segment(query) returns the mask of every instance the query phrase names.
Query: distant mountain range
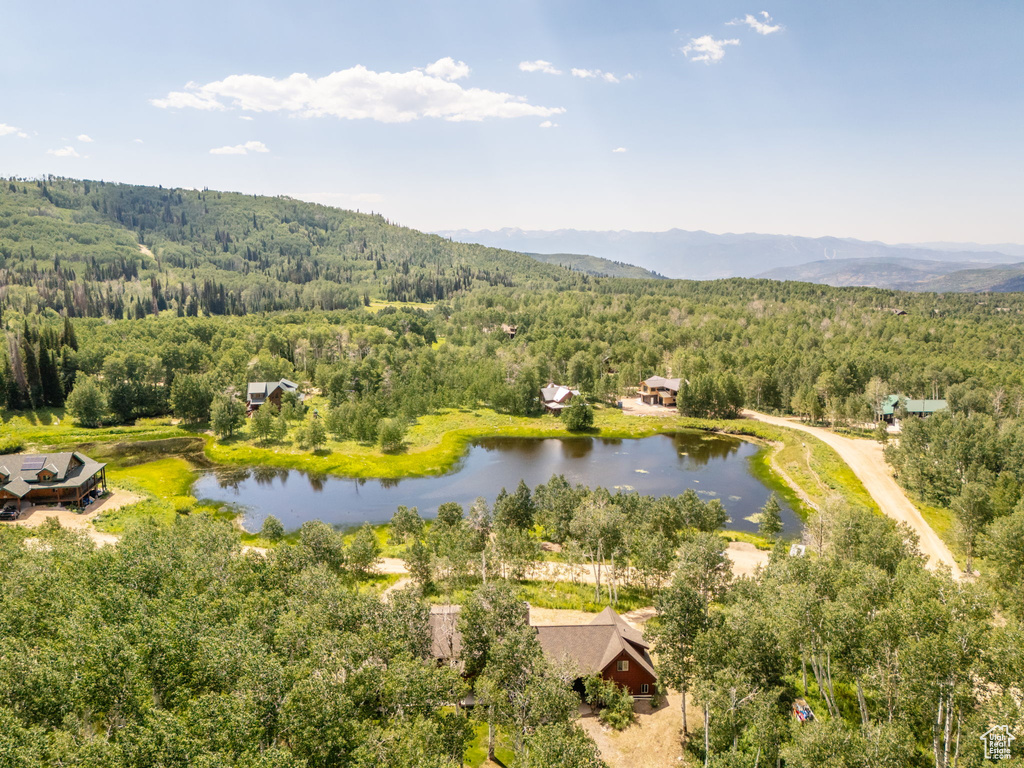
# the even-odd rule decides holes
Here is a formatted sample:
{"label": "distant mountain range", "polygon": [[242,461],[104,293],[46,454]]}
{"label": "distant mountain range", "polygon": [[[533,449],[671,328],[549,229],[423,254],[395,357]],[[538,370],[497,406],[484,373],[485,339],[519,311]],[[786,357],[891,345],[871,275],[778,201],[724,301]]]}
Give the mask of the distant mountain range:
{"label": "distant mountain range", "polygon": [[[845,238],[752,234],[722,234],[674,229],[663,232],[561,230],[548,231],[507,228],[499,230],[456,230],[436,233],[457,241],[475,243],[542,256],[541,260],[564,264],[569,255],[581,264],[585,254],[625,265],[634,265],[671,278],[708,279],[731,277],[763,277],[781,280],[801,280],[840,286],[861,285],[916,290],[973,291],[1022,289],[1016,286],[1024,277],[1024,270],[1016,265],[1024,258],[1024,245],[1010,244],[991,246],[969,243],[889,244]],[[595,263],[583,272],[610,274]]]}

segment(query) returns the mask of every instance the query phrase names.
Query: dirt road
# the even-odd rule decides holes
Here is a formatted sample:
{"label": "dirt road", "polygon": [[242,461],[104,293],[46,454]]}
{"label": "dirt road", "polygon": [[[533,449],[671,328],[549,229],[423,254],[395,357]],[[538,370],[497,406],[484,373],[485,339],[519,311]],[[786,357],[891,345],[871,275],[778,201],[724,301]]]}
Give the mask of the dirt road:
{"label": "dirt road", "polygon": [[927,557],[929,568],[935,569],[941,564],[949,567],[954,577],[961,580],[964,576],[948,547],[928,524],[895,481],[884,458],[882,446],[876,441],[844,437],[823,428],[810,426],[794,420],[775,417],[753,411],[745,410],[742,414],[749,418],[811,434],[834,449],[862,482],[883,513],[897,521],[905,523],[918,535],[920,551]]}
{"label": "dirt road", "polygon": [[[756,569],[767,565],[770,553],[745,542],[730,542],[726,549],[726,554],[733,563],[733,572],[736,577],[753,575]],[[534,579],[546,581],[574,581],[567,564],[549,561],[536,562],[527,577]],[[398,558],[384,557],[378,562],[376,571],[383,574],[409,574],[404,561]],[[593,584],[595,580],[595,573],[592,565],[579,566],[575,578],[576,582]],[[602,571],[602,584],[608,578]]]}

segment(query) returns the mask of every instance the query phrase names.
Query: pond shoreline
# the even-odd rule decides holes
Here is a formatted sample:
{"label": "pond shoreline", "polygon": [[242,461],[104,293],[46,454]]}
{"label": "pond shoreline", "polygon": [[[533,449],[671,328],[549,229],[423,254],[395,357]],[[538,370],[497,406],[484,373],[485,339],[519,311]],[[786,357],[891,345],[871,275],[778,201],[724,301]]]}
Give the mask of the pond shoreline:
{"label": "pond shoreline", "polygon": [[451,500],[466,506],[480,495],[493,503],[500,487],[510,491],[523,480],[531,489],[550,481],[552,476],[564,475],[571,484],[654,497],[675,497],[690,489],[704,499],[719,498],[732,518],[731,529],[756,534],[755,516],[773,491],[780,497],[789,516],[788,535],[797,535],[804,511],[787,503],[792,494],[773,475],[754,470],[764,464],[772,448],[761,441],[694,430],[673,429],[647,437],[567,436],[536,438],[500,436],[470,440],[464,453],[445,473],[427,477],[383,478],[348,477],[295,468],[229,465],[200,475],[191,492],[203,502],[238,510],[244,530],[256,531],[266,516],[274,515],[293,531],[306,520],[317,519],[342,527],[386,523],[399,505],[416,506],[427,519],[440,504]]}

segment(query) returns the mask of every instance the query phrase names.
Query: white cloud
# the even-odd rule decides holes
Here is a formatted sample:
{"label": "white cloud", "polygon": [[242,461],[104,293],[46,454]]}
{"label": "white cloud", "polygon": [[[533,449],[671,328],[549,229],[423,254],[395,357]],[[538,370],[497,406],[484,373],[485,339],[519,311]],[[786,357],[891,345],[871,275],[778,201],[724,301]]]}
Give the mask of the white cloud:
{"label": "white cloud", "polygon": [[211,149],[209,154],[222,155],[245,155],[250,152],[261,153],[266,153],[270,151],[263,142],[257,141],[248,141],[247,143],[231,146],[225,146]]}
{"label": "white cloud", "polygon": [[470,68],[466,63],[461,61],[457,62],[451,57],[445,57],[429,65],[424,69],[425,73],[433,77],[437,77],[449,81],[457,80],[468,76],[470,72]]}
{"label": "white cloud", "polygon": [[252,121],[255,119],[251,116],[242,115],[238,117],[241,120],[248,121]]}
{"label": "white cloud", "polygon": [[626,153],[628,150],[624,147],[619,147],[612,150],[613,153]]}
{"label": "white cloud", "polygon": [[142,139],[141,138],[137,138],[133,140],[133,143],[142,144],[144,143]]}
{"label": "white cloud", "polygon": [[708,34],[698,38],[693,38],[687,45],[682,48],[682,52],[692,61],[710,63],[719,61],[724,57],[726,46],[741,44],[738,39],[729,39],[717,40]]}
{"label": "white cloud", "polygon": [[771,16],[767,12],[763,11],[759,15],[765,20],[762,21],[752,14],[746,14],[743,19],[735,19],[727,23],[727,25],[740,25],[745,24],[761,35],[768,35],[779,31],[783,28],[782,25],[773,25]]}
{"label": "white cloud", "polygon": [[545,120],[539,124],[539,128],[555,128],[559,127],[559,124],[549,120]]}
{"label": "white cloud", "polygon": [[57,157],[65,157],[78,158],[83,157],[71,146],[66,146],[62,148],[47,150],[47,154]]}
{"label": "white cloud", "polygon": [[[523,98],[504,93],[475,88],[466,88],[448,79],[419,70],[401,73],[375,72],[360,65],[316,78],[299,72],[282,79],[253,75],[232,75],[222,80],[203,85],[188,83],[183,91],[169,93],[166,98],[150,100],[152,104],[161,108],[192,108],[204,110],[221,110],[232,107],[251,112],[284,112],[301,117],[333,116],[345,119],[370,119],[387,123],[407,122],[423,118],[439,118],[451,121],[478,121],[488,118],[509,118],[527,116],[547,117],[565,112],[564,108],[532,105]],[[462,62],[451,67],[443,66],[438,69],[448,77],[460,76]],[[428,68],[438,68],[441,63],[436,62]]]}
{"label": "white cloud", "polygon": [[88,143],[92,143],[95,141],[91,137],[85,134],[80,134],[77,138],[78,142]]}
{"label": "white cloud", "polygon": [[16,133],[20,130],[17,128],[0,122],[0,136],[8,135],[11,134]]}
{"label": "white cloud", "polygon": [[17,134],[18,137],[24,139],[29,138],[29,134],[28,133],[19,131]]}
{"label": "white cloud", "polygon": [[518,65],[520,70],[526,72],[541,72],[554,75],[561,75],[562,71],[554,67],[552,63],[544,60],[537,60],[533,61],[523,61]]}
{"label": "white cloud", "polygon": [[610,72],[606,72],[599,69],[594,69],[572,68],[571,73],[573,76],[584,79],[602,79],[607,82],[612,83],[619,83],[623,80],[630,80],[634,79],[633,74],[627,74],[621,78]]}

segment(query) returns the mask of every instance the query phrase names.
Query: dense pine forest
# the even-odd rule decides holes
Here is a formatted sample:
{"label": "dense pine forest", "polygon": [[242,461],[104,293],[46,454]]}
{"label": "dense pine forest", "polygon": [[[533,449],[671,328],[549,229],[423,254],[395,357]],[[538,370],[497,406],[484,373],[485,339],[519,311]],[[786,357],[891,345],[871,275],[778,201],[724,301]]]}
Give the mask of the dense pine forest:
{"label": "dense pine forest", "polygon": [[[278,198],[49,178],[0,185],[0,416],[4,426],[60,420],[93,431],[173,416],[189,435],[232,445],[275,445],[300,423],[304,450],[345,443],[401,454],[405,431],[420,420],[487,411],[507,416],[540,417],[539,388],[549,381],[574,386],[604,413],[649,375],[681,377],[680,414],[729,420],[744,406],[867,435],[888,394],[947,399],[950,408],[926,419],[906,418],[898,439],[875,429],[899,481],[916,501],[947,513],[959,553],[982,573],[973,583],[927,572],[910,533],[883,517],[836,502],[813,512],[804,537],[814,556],[796,559],[779,543],[767,570],[752,579],[729,580],[718,505],[586,492],[559,481],[501,496],[492,544],[476,525],[488,512],[412,527],[403,551],[424,594],[439,583],[468,607],[475,642],[465,657],[519,766],[600,766],[593,744],[574,724],[569,674],[541,658],[512,589],[472,571],[489,546],[519,568],[541,557],[539,530],[553,543],[592,542],[578,557],[601,563],[615,532],[629,531],[629,551],[649,549],[634,584],[658,609],[649,627],[661,675],[675,690],[688,690],[708,721],[690,724],[690,760],[717,766],[980,766],[979,734],[991,722],[1023,727],[1024,431],[1024,294],[944,295],[739,279],[706,282],[598,277],[539,262],[526,255],[452,242],[391,224],[382,217]],[[100,548],[60,528],[0,528],[0,566],[8,578],[0,606],[0,766],[457,766],[484,720],[450,706],[468,692],[467,679],[429,659],[428,612],[418,591],[380,600],[384,582],[366,571],[380,550],[314,523],[262,554],[243,550],[237,530],[186,508],[170,523],[133,526],[116,547]],[[290,378],[315,399],[310,410],[290,399],[276,417],[243,418],[246,383]],[[818,728],[794,727],[789,710],[798,695],[820,701]],[[0,454],[26,449],[18,430],[3,429]]]}

